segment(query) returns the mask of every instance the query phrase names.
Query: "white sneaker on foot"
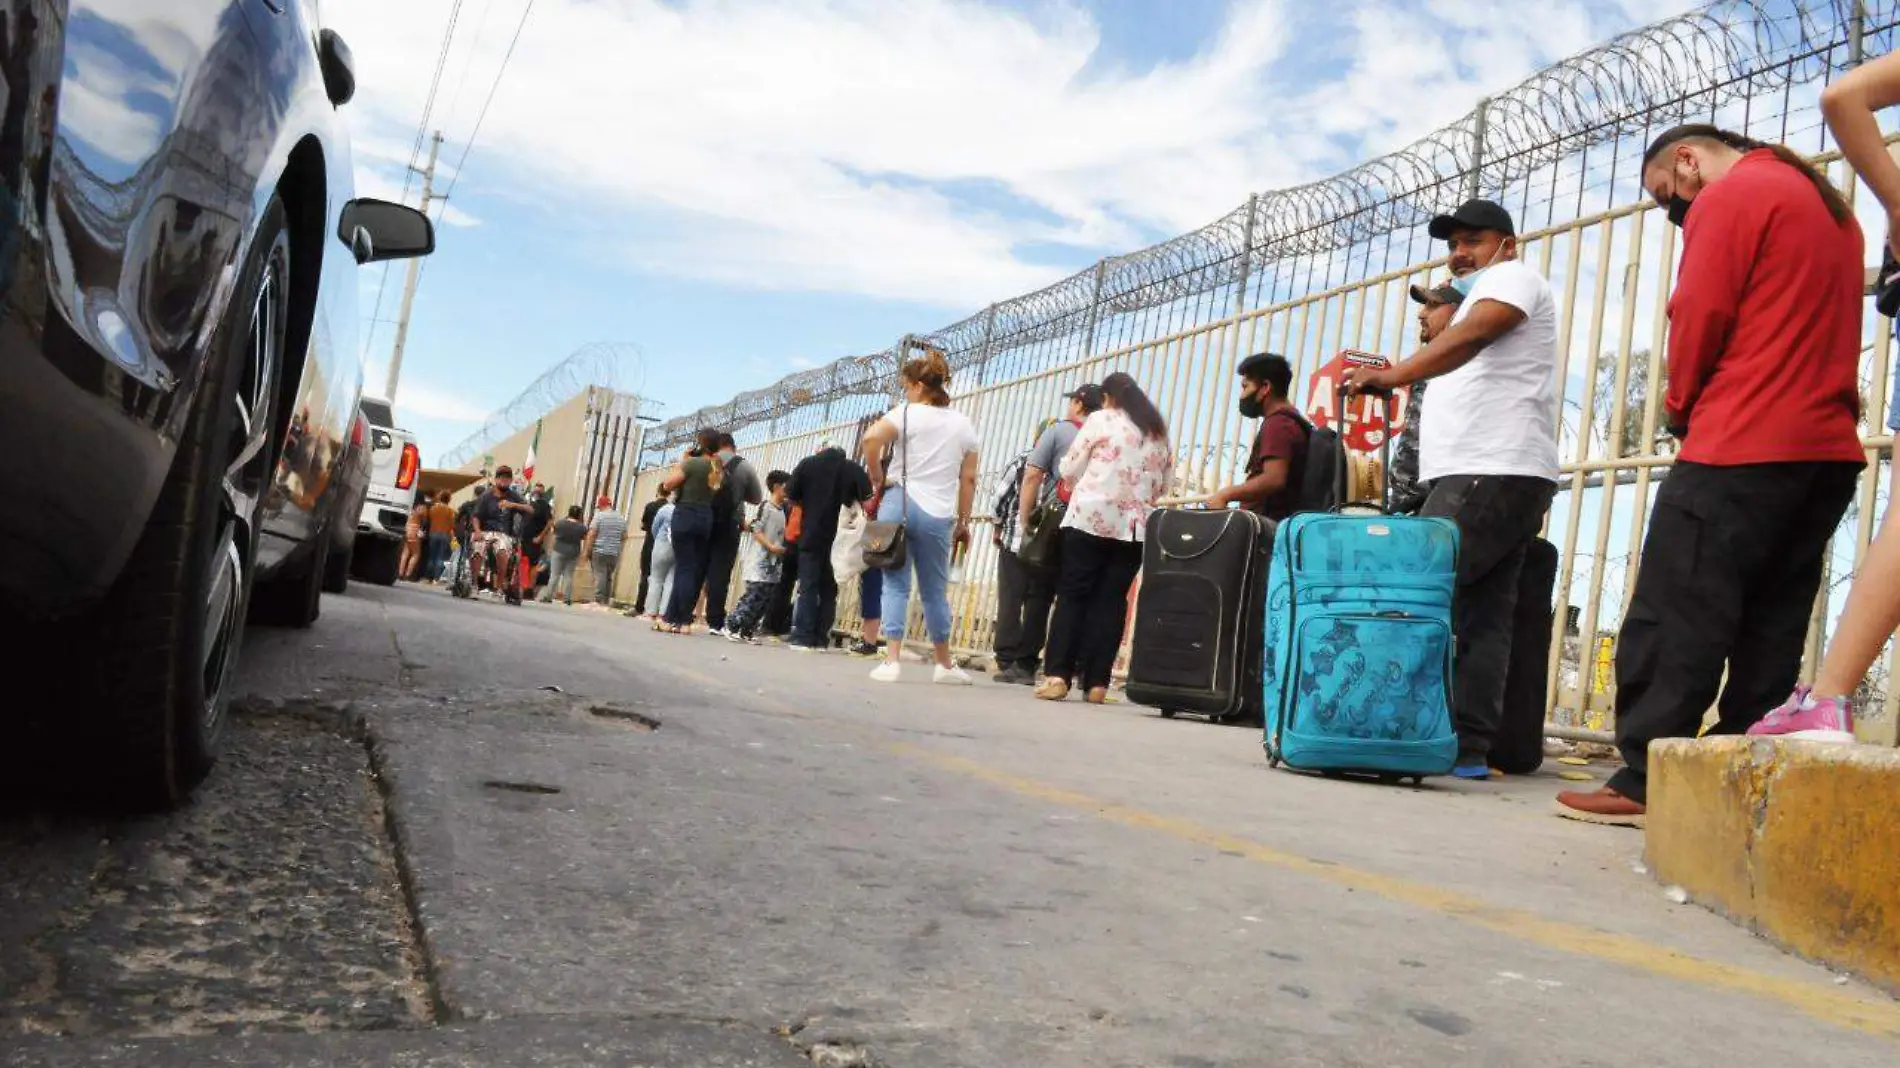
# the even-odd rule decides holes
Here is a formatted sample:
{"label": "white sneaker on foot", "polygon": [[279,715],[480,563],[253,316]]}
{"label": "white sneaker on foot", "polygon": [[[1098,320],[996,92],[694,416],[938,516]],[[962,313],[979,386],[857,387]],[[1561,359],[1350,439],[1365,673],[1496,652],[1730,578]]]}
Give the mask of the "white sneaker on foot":
{"label": "white sneaker on foot", "polygon": [[935,665],[933,675],[933,683],[944,685],[969,686],[973,684],[973,680],[960,668],[954,666],[946,668],[940,665]]}
{"label": "white sneaker on foot", "polygon": [[889,683],[894,683],[900,681],[901,671],[900,665],[886,659],[870,672],[869,677],[874,681]]}

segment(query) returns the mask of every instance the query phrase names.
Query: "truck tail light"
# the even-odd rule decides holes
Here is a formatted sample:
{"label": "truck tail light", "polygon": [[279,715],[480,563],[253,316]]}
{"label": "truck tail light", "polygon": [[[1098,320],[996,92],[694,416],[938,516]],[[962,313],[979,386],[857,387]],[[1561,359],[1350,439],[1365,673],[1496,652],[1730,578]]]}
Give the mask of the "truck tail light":
{"label": "truck tail light", "polygon": [[359,413],[353,421],[351,436],[351,448],[360,451],[365,444],[367,419]]}
{"label": "truck tail light", "polygon": [[419,471],[419,451],[414,442],[404,444],[395,485],[398,490],[408,490],[414,485]]}

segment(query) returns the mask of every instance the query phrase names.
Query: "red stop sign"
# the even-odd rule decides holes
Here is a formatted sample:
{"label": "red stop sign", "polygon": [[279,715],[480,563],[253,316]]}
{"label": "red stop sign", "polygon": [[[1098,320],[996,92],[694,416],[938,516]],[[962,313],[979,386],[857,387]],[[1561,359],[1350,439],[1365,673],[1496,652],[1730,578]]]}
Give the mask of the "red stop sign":
{"label": "red stop sign", "polygon": [[[1317,426],[1336,429],[1346,447],[1358,451],[1377,450],[1391,435],[1397,435],[1404,430],[1404,415],[1409,389],[1401,386],[1390,398],[1363,395],[1345,396],[1338,388],[1346,368],[1356,366],[1386,367],[1392,362],[1385,357],[1355,350],[1343,350],[1316,370],[1309,381],[1308,417]],[[1388,404],[1391,409],[1391,421],[1387,416]]]}

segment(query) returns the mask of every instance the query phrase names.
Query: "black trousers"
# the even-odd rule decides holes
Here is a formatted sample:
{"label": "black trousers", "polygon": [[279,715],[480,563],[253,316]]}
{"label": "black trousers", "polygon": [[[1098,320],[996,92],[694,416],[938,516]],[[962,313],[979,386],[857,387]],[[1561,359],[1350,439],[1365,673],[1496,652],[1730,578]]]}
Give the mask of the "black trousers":
{"label": "black trousers", "polygon": [[1453,518],[1460,531],[1458,582],[1454,602],[1454,622],[1457,653],[1452,709],[1463,763],[1479,762],[1488,754],[1502,722],[1505,690],[1511,662],[1515,613],[1526,552],[1540,528],[1557,486],[1549,480],[1529,476],[1455,475],[1435,479],[1420,514]]}
{"label": "black trousers", "polygon": [[716,514],[705,586],[706,594],[706,620],[712,629],[723,629],[726,621],[729,592],[738,556],[741,532],[730,517]]}
{"label": "black trousers", "polygon": [[634,611],[635,615],[646,615],[648,611],[647,606],[654,540],[650,533],[644,538],[640,558],[640,577]]}
{"label": "black trousers", "polygon": [[1609,780],[1611,788],[1646,804],[1647,749],[1653,739],[1697,736],[1706,710],[1716,704],[1719,718],[1711,734],[1740,734],[1783,701],[1795,685],[1827,547],[1854,494],[1861,464],[1834,462],[1786,463],[1721,467],[1678,461],[1657,493],[1631,603],[1620,630],[1616,655],[1616,734],[1626,765]]}
{"label": "black trousers", "polygon": [[1108,686],[1126,622],[1128,593],[1140,571],[1142,560],[1142,543],[1099,537],[1071,527],[1061,530],[1060,576],[1043,669],[1047,676],[1079,681],[1084,689]]}
{"label": "black trousers", "polygon": [[999,552],[998,571],[998,614],[995,624],[994,651],[998,670],[1016,666],[1033,673],[1039,667],[1048,633],[1051,610],[1055,599],[1057,575],[1051,569],[1027,564],[1014,552],[1004,549]]}
{"label": "black trousers", "polygon": [[772,599],[761,625],[761,630],[765,635],[778,636],[790,635],[793,623],[794,592],[797,585],[798,555],[795,544],[788,547],[788,553],[780,582],[775,586]]}
{"label": "black trousers", "polygon": [[821,647],[829,647],[832,628],[835,622],[837,586],[831,563],[830,544],[819,547],[815,546],[808,550],[801,547],[798,557],[798,592],[791,640],[799,644]]}

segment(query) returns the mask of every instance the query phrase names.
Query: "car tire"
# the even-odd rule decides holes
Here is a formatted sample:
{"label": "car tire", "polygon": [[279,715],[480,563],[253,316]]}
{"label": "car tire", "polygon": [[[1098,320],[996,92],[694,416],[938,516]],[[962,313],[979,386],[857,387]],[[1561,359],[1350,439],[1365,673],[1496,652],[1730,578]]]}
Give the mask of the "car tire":
{"label": "car tire", "polygon": [[322,576],[322,592],[333,594],[346,593],[352,572],[354,554],[353,544],[340,549],[333,544],[328,553]]}
{"label": "car tire", "polygon": [[393,540],[380,538],[359,539],[355,553],[354,569],[356,577],[366,582],[386,587],[395,585],[399,576],[402,543]]}
{"label": "car tire", "polygon": [[253,581],[260,526],[283,436],[276,414],[287,342],[291,262],[285,207],[274,196],[261,215],[249,254],[237,276],[229,307],[207,353],[201,382],[177,445],[173,465],[144,530],[110,593],[84,623],[82,637],[98,658],[80,677],[90,680],[85,717],[71,755],[83,762],[89,796],[121,808],[156,811],[180,804],[211,769],[222,734]]}
{"label": "car tire", "polygon": [[299,565],[253,588],[249,617],[252,621],[267,625],[301,629],[311,627],[320,616],[322,587],[325,580],[331,541],[330,533],[325,529],[314,541],[307,559]]}

